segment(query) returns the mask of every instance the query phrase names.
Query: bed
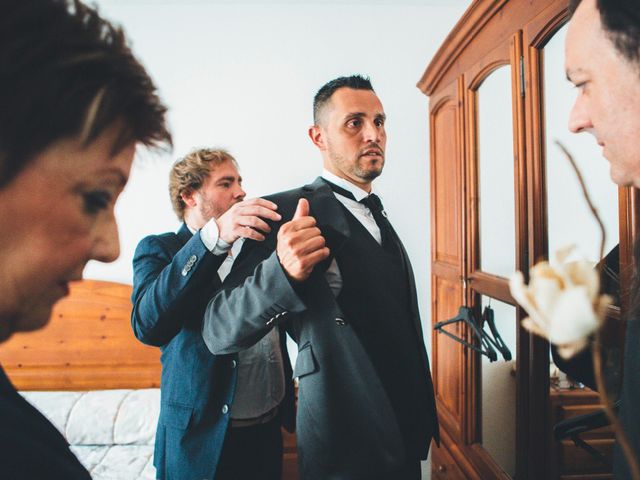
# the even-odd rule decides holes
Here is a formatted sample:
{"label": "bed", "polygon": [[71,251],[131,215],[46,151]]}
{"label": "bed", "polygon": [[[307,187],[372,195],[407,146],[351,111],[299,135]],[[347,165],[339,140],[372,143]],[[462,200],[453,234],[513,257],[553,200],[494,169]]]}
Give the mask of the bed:
{"label": "bed", "polygon": [[112,282],[86,280],[73,284],[69,295],[55,306],[49,324],[42,330],[14,335],[10,340],[0,345],[0,363],[18,390],[53,422],[68,440],[72,449],[96,480],[155,479],[155,471],[152,464],[153,446],[160,401],[159,393],[160,373],[159,349],[143,345],[134,338],[130,324],[131,301],[131,286]]}

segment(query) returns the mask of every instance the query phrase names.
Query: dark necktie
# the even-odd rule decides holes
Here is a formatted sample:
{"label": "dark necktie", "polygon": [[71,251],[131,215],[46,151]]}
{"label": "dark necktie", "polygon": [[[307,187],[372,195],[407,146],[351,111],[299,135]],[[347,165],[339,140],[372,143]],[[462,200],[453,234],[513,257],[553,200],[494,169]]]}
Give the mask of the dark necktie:
{"label": "dark necktie", "polygon": [[377,225],[380,230],[383,248],[387,251],[392,253],[396,252],[394,237],[394,233],[386,215],[384,208],[380,199],[376,194],[372,193],[358,202],[367,207],[371,212]]}
{"label": "dark necktie", "polygon": [[[380,230],[382,245],[385,250],[391,253],[397,253],[398,249],[395,239],[395,235],[389,222],[386,217],[386,213],[379,197],[375,194],[371,194],[359,201],[359,202],[367,207],[371,212],[377,225]],[[323,179],[334,192],[355,201],[355,198],[352,192],[329,181],[323,178]]]}

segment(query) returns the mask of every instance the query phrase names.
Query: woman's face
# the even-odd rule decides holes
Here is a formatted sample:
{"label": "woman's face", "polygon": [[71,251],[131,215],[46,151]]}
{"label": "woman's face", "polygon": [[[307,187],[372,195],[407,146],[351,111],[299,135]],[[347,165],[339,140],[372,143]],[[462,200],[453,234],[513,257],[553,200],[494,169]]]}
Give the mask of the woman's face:
{"label": "woman's face", "polygon": [[114,215],[114,205],[129,176],[135,149],[135,144],[127,146],[114,156],[111,151],[118,130],[115,125],[84,149],[79,139],[66,139],[53,144],[41,153],[7,185],[0,190],[0,283],[2,290],[0,297],[0,342],[9,337],[13,332],[35,330],[46,324],[54,304],[69,292],[69,282],[81,279],[84,267],[90,258],[110,263],[119,256],[118,233]]}

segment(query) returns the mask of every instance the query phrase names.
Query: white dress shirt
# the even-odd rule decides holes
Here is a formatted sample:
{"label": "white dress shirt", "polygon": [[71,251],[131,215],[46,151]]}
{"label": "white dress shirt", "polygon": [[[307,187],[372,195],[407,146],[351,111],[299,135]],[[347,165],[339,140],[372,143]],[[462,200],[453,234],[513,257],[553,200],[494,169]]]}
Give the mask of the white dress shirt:
{"label": "white dress shirt", "polygon": [[[324,169],[321,176],[328,181],[337,185],[352,193],[356,200],[344,196],[336,192],[333,192],[335,196],[349,211],[367,230],[380,245],[382,242],[380,230],[369,208],[358,202],[370,194],[344,179],[343,179]],[[325,277],[333,293],[337,297],[341,290],[342,286],[342,279],[340,271],[335,258],[334,258],[325,273]]]}

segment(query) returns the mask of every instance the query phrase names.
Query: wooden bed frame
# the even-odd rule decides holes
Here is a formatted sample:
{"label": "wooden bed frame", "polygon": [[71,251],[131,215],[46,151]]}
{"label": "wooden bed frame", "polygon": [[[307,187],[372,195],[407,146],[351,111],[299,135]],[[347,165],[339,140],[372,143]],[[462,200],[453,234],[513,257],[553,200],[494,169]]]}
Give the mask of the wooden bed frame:
{"label": "wooden bed frame", "polygon": [[132,286],[112,282],[85,280],[71,285],[70,295],[57,303],[53,310],[49,324],[43,330],[17,334],[0,345],[0,363],[18,390],[83,390],[160,387],[160,349],[153,347],[145,346],[134,337],[130,322]]}
{"label": "wooden bed frame", "polygon": [[[160,386],[160,349],[143,345],[134,337],[130,321],[132,286],[104,281],[85,280],[71,285],[70,295],[57,303],[53,310],[49,324],[39,331],[16,334],[6,342],[0,344],[0,363],[17,389],[25,391],[67,390],[80,391],[110,389],[128,389],[155,388]],[[283,480],[298,480],[298,474],[295,436],[283,430],[284,442]]]}

